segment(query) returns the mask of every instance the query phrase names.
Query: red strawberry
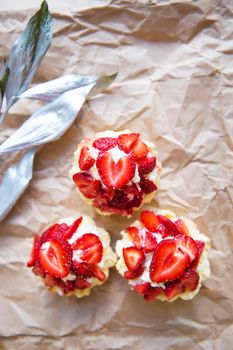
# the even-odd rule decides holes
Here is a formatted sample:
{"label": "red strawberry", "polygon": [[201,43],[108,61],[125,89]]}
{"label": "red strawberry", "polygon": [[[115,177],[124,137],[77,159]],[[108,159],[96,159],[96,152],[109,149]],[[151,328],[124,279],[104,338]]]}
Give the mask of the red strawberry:
{"label": "red strawberry", "polygon": [[83,171],[90,169],[94,164],[95,163],[95,159],[92,156],[88,147],[86,146],[84,146],[81,150],[79,159],[78,161],[80,169]]}
{"label": "red strawberry", "polygon": [[80,191],[85,197],[90,199],[95,198],[99,191],[101,187],[101,182],[97,180],[94,180],[92,176],[88,174],[83,172],[84,173],[77,173],[73,175],[73,179]]}
{"label": "red strawberry", "polygon": [[140,177],[142,177],[144,175],[149,173],[155,168],[156,164],[156,157],[152,156],[154,157],[148,157],[144,159],[138,161],[138,169]]}
{"label": "red strawberry", "polygon": [[200,257],[203,251],[205,244],[203,241],[195,240],[195,241],[197,248],[197,256],[196,258],[192,263],[190,267],[194,270],[196,269],[199,263]]}
{"label": "red strawberry", "polygon": [[100,176],[102,180],[106,187],[119,189],[123,187],[133,178],[135,171],[135,164],[131,157],[125,156],[120,159],[115,163],[110,153],[105,152],[103,153],[99,153],[96,163],[97,168]]}
{"label": "red strawberry", "polygon": [[142,275],[142,273],[143,273],[145,269],[144,266],[141,265],[137,270],[133,271],[129,271],[129,270],[124,273],[124,277],[127,279],[135,279]]}
{"label": "red strawberry", "polygon": [[45,272],[39,264],[40,263],[35,263],[37,264],[33,267],[32,272],[36,275],[41,277],[44,278],[46,274]]}
{"label": "red strawberry", "polygon": [[55,223],[57,224],[55,224],[47,229],[42,235],[41,238],[41,243],[47,242],[48,241],[54,238],[56,238],[56,232],[57,232],[59,228],[59,224]]}
{"label": "red strawberry", "polygon": [[138,139],[140,135],[139,133],[132,133],[128,134],[123,134],[118,137],[118,144],[119,148],[123,150],[125,153],[129,153],[134,145]]}
{"label": "red strawberry", "polygon": [[75,284],[77,288],[82,290],[90,287],[91,285],[91,283],[90,283],[84,279],[80,278],[82,279],[79,278],[77,280],[76,278]]}
{"label": "red strawberry", "polygon": [[125,263],[130,271],[135,271],[144,263],[145,259],[145,255],[142,249],[138,249],[134,247],[126,247],[128,248],[123,248],[123,255],[125,262]]}
{"label": "red strawberry", "polygon": [[93,147],[101,151],[106,151],[111,149],[117,145],[117,138],[107,137],[103,137],[98,139],[93,142]]}
{"label": "red strawberry", "polygon": [[51,288],[58,285],[57,280],[52,276],[48,274],[46,274],[44,280],[45,285],[49,287],[50,288]]}
{"label": "red strawberry", "polygon": [[182,219],[179,219],[175,221],[175,225],[176,225],[181,234],[188,236],[189,236],[189,231],[187,227]]}
{"label": "red strawberry", "polygon": [[66,294],[70,292],[73,292],[76,288],[76,282],[74,281],[67,281],[62,284],[61,285],[62,288],[64,293]]}
{"label": "red strawberry", "polygon": [[132,156],[136,159],[138,159],[146,157],[148,153],[148,148],[146,144],[142,141],[139,138],[134,145],[131,151]]}
{"label": "red strawberry", "polygon": [[141,249],[142,247],[142,241],[140,233],[138,228],[133,226],[131,226],[127,228],[127,231],[133,241],[133,242],[135,245],[137,249]]}
{"label": "red strawberry", "polygon": [[68,242],[65,246],[64,242],[60,242],[57,240],[53,239],[49,242],[50,244],[48,249],[44,249],[40,248],[39,255],[39,260],[41,267],[53,277],[62,278],[66,277],[69,273],[72,260],[72,254],[71,247],[70,249]]}
{"label": "red strawberry", "polygon": [[157,187],[155,183],[148,179],[144,177],[141,177],[141,179],[139,183],[139,184],[141,188],[144,192],[144,193],[148,194],[157,190]]}
{"label": "red strawberry", "polygon": [[87,264],[86,263],[85,268],[89,271],[98,279],[102,282],[108,277],[105,274],[97,265],[93,264]]}
{"label": "red strawberry", "polygon": [[175,237],[176,244],[181,252],[184,254],[188,255],[190,257],[190,261],[192,261],[196,259],[198,254],[198,249],[195,240],[194,240],[190,237],[182,235],[180,235]]}
{"label": "red strawberry", "polygon": [[170,300],[176,296],[184,293],[193,291],[197,288],[199,281],[199,276],[195,271],[191,270],[187,270],[181,278],[176,281],[167,284],[165,291],[165,293],[166,297]]}
{"label": "red strawberry", "polygon": [[158,227],[160,223],[155,213],[152,211],[146,210],[148,211],[145,211],[141,212],[140,217],[140,219],[143,224],[146,228],[148,230],[154,232],[156,232]]}
{"label": "red strawberry", "polygon": [[180,232],[175,224],[171,220],[166,217],[162,215],[157,215],[157,217],[159,221],[166,229],[166,235],[171,235],[173,236],[180,235]]}
{"label": "red strawberry", "polygon": [[63,235],[63,239],[67,240],[71,238],[72,236],[77,230],[79,226],[82,221],[83,216],[82,218],[82,216],[80,217],[73,222],[70,226],[68,226]]}
{"label": "red strawberry", "polygon": [[81,263],[77,261],[74,260],[73,263],[73,270],[75,274],[80,276],[89,277],[93,276],[93,273],[86,268],[86,265],[88,264],[82,263]]}
{"label": "red strawberry", "polygon": [[184,273],[185,269],[189,266],[190,262],[190,258],[188,254],[183,254],[178,248],[174,239],[167,239],[160,242],[155,249],[152,259],[150,267],[150,277],[152,281],[157,283],[171,281],[176,279],[180,277]]}
{"label": "red strawberry", "polygon": [[87,263],[97,263],[101,261],[103,253],[103,246],[98,236],[94,234],[90,233],[85,233],[82,237],[78,238],[74,243],[73,241],[72,248],[74,250],[81,250],[84,252],[80,255],[80,259]]}
{"label": "red strawberry", "polygon": [[148,291],[144,296],[145,301],[150,302],[154,301],[158,295],[161,295],[159,294],[163,293],[163,288],[157,287],[150,287]]}
{"label": "red strawberry", "polygon": [[37,235],[34,236],[33,246],[32,248],[30,257],[27,263],[27,266],[30,267],[34,266],[36,262],[36,260],[40,247],[40,237]]}
{"label": "red strawberry", "polygon": [[146,230],[145,237],[145,243],[144,241],[145,246],[144,249],[145,253],[149,253],[153,251],[157,245],[157,241],[156,239],[151,232],[147,231]]}
{"label": "red strawberry", "polygon": [[149,282],[145,282],[145,283],[138,284],[133,287],[134,291],[135,291],[139,294],[141,295],[145,295],[149,290],[151,285],[150,284]]}

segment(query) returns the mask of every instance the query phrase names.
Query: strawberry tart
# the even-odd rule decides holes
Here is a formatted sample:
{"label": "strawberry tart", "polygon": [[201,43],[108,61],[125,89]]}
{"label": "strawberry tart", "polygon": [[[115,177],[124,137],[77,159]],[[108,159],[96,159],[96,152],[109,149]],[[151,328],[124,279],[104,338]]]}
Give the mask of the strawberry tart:
{"label": "strawberry tart", "polygon": [[104,229],[98,228],[91,219],[85,216],[80,216],[78,219],[68,218],[62,220],[47,229],[41,236],[35,235],[31,254],[27,266],[32,268],[34,274],[40,276],[45,284],[51,292],[56,292],[60,295],[75,296],[79,298],[90,294],[91,289],[96,286],[103,284],[108,277],[109,273],[109,268],[115,265],[116,261],[116,257],[110,246],[110,238],[108,233]]}
{"label": "strawberry tart", "polygon": [[74,156],[74,162],[71,171],[71,175],[75,183],[80,194],[87,203],[95,207],[99,213],[103,215],[120,214],[124,216],[131,216],[134,210],[138,210],[143,203],[151,201],[157,189],[161,168],[161,164],[157,159],[157,153],[154,144],[142,140],[139,133],[132,133],[128,130],[120,132],[107,131],[96,134],[92,139],[85,139],[79,144]]}
{"label": "strawberry tart", "polygon": [[134,291],[143,296],[146,301],[150,302],[156,299],[172,302],[179,298],[186,300],[192,299],[199,291],[202,282],[210,276],[210,269],[207,254],[210,244],[208,237],[199,232],[195,224],[191,221],[182,217],[178,217],[173,213],[169,211],[159,211],[157,215],[151,210],[141,212],[140,220],[136,221],[124,231],[122,233],[122,239],[117,241],[116,246],[116,251],[119,258],[116,267],[119,272],[129,283]]}

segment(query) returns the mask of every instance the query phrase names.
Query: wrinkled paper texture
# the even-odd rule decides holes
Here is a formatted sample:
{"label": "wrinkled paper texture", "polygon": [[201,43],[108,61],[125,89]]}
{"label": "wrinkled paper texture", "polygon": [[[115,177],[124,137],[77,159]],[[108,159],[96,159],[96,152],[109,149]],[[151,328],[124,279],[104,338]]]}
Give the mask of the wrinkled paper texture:
{"label": "wrinkled paper texture", "polygon": [[[29,187],[9,215],[0,225],[0,345],[3,349],[38,350],[88,349],[231,350],[233,338],[233,259],[232,204],[233,136],[232,69],[233,5],[230,0],[216,1],[113,1],[79,1],[59,2],[52,0],[48,2],[54,20],[55,32],[53,42],[35,78],[36,83],[49,80],[67,74],[103,75],[119,72],[114,84],[108,90],[89,101],[82,110],[76,122],[61,139],[42,147],[35,160],[33,178]],[[118,232],[137,218],[137,213],[129,220],[116,216],[103,218],[81,201],[68,174],[76,146],[83,138],[107,129],[120,130],[127,129],[140,132],[144,138],[156,144],[163,167],[160,191],[152,202],[143,208],[168,208],[195,221],[201,230],[210,237],[212,246],[209,256],[213,275],[204,284],[199,295],[189,302],[179,301],[170,304],[161,302],[146,304],[142,298],[130,291],[127,282],[121,278],[113,267],[109,280],[87,297],[80,300],[62,297],[49,293],[25,265],[31,248],[33,234],[42,232],[49,225],[66,216],[77,216],[78,211],[95,219],[97,224],[108,229],[112,237],[112,245],[120,236]],[[1,56],[6,55],[10,47],[21,31],[26,20],[39,6],[39,1],[22,0],[13,4],[3,1],[0,5],[0,38]],[[4,141],[33,109],[33,101],[28,101],[14,109],[14,114],[9,116],[0,132],[0,142]]]}

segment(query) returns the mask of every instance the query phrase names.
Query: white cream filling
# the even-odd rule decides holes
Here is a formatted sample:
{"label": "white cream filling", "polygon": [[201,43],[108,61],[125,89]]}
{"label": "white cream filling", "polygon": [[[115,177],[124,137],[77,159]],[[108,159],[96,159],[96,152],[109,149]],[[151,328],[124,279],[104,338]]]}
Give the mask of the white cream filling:
{"label": "white cream filling", "polygon": [[[190,292],[186,292],[182,294],[171,299],[170,301],[174,301],[179,297],[185,300],[191,299],[199,292],[202,282],[210,276],[210,267],[208,257],[208,250],[210,246],[210,241],[208,237],[203,234],[199,232],[195,223],[185,218],[180,217],[184,222],[188,229],[190,233],[190,235],[193,239],[203,241],[205,245],[204,249],[201,255],[199,263],[197,268],[197,272],[199,276],[199,283],[197,287],[194,291]],[[132,246],[132,239],[126,231],[121,232],[122,239],[117,241],[116,246],[116,252],[119,258],[116,267],[120,274],[124,277],[124,273],[128,270],[123,257],[123,248]],[[155,283],[151,281],[149,273],[149,268],[152,258],[152,253],[148,253],[150,254],[146,254],[145,270],[142,275],[135,279],[129,280],[129,284],[133,286],[143,283],[149,282],[154,287],[160,287],[165,288],[165,283]],[[167,216],[170,220],[174,221],[179,219],[175,214],[170,211],[164,210],[158,211],[158,215],[162,215]],[[130,226],[135,226],[142,230],[142,225],[140,221],[136,221]],[[159,234],[156,234],[157,242],[161,241],[163,237]],[[168,299],[163,295],[156,298],[163,301]],[[166,239],[173,238],[171,237],[166,237]]]}

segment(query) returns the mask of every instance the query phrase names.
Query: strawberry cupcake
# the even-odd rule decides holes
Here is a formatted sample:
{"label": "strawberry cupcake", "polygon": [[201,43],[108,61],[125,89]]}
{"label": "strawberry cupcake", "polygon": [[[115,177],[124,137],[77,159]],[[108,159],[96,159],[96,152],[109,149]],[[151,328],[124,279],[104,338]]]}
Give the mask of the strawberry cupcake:
{"label": "strawberry cupcake", "polygon": [[119,258],[116,267],[119,272],[129,283],[134,291],[143,296],[146,301],[150,302],[156,299],[172,302],[179,298],[186,300],[190,300],[199,292],[202,282],[210,276],[210,269],[207,254],[210,244],[208,237],[199,232],[195,224],[191,221],[182,217],[178,217],[172,212],[163,210],[156,214],[152,211],[143,211],[140,216],[140,220],[136,221],[124,231],[122,233],[122,239],[117,241],[116,246],[116,251]]}
{"label": "strawberry cupcake", "polygon": [[157,159],[157,153],[154,144],[142,140],[139,133],[132,133],[128,130],[120,132],[107,131],[96,134],[92,139],[85,139],[79,144],[74,156],[74,162],[71,171],[71,175],[82,198],[89,204],[96,208],[99,213],[103,215],[120,214],[124,216],[130,217],[134,211],[139,209],[145,203],[151,201],[157,189],[161,168],[161,164]]}
{"label": "strawberry cupcake", "polygon": [[105,282],[109,275],[109,268],[115,265],[117,259],[110,246],[110,238],[108,233],[103,229],[96,226],[93,220],[85,216],[80,216],[78,219],[68,218],[62,220],[47,229],[41,236],[35,235],[32,251],[27,266],[32,268],[33,273],[41,277],[44,283],[52,292],[56,292],[60,295],[75,296],[79,298],[89,295],[92,288]]}

